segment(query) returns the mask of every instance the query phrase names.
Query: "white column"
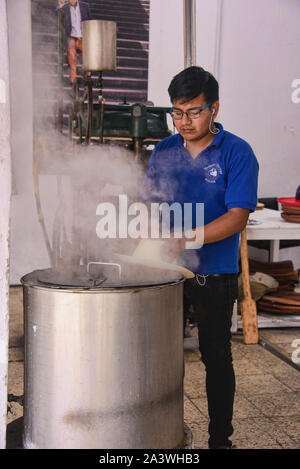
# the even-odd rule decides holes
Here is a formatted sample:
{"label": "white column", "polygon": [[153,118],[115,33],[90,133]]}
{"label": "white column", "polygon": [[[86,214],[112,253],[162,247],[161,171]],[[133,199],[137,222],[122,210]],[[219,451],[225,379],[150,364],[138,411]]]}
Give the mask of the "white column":
{"label": "white column", "polygon": [[6,1],[0,0],[0,42],[1,46],[0,63],[0,448],[4,449],[6,445],[6,425],[7,403],[7,381],[8,367],[9,309],[8,305],[9,299],[9,242],[10,220],[11,177],[11,154],[10,131],[10,111],[9,88],[8,44]]}
{"label": "white column", "polygon": [[184,68],[184,43],[183,4],[183,0],[150,0],[150,7],[149,62],[148,93],[148,99],[154,102],[155,106],[169,106],[171,105],[167,90],[172,78]]}
{"label": "white column", "polygon": [[[149,55],[148,98],[159,106],[170,106],[167,89],[173,76],[180,72],[185,67],[184,60],[184,0],[150,0],[150,32]],[[217,80],[219,76],[222,37],[223,11],[223,0],[195,0],[195,29],[196,42],[194,46],[195,58],[195,64],[202,67],[216,75]]]}
{"label": "white column", "polygon": [[[11,229],[10,284],[19,284],[21,276],[33,270],[47,265],[48,257],[37,215],[34,196],[33,177],[33,89],[32,63],[31,0],[8,0],[7,5],[9,47],[10,85],[11,91],[11,134],[12,156],[12,192],[11,215]],[[46,28],[47,19],[44,14],[40,23]],[[42,79],[48,79],[45,73]],[[36,52],[42,55],[42,50]],[[42,62],[45,57],[41,57]]]}

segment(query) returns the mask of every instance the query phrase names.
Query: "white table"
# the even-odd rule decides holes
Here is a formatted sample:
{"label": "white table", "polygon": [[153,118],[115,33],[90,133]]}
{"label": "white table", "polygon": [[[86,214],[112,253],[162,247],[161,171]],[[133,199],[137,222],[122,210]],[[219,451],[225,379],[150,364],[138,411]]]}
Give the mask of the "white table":
{"label": "white table", "polygon": [[[264,208],[264,209],[256,211],[250,214],[249,219],[258,221],[260,224],[251,225],[247,225],[247,240],[270,240],[271,247],[270,260],[271,262],[275,262],[279,260],[279,246],[280,240],[293,239],[300,240],[300,223],[290,223],[281,218],[280,211]],[[273,315],[269,313],[260,313],[258,315],[258,328],[271,327],[300,327],[300,315]],[[235,305],[232,324],[232,332],[236,332],[238,329],[242,329],[242,320],[237,314],[237,306]]]}
{"label": "white table", "polygon": [[260,222],[260,224],[254,225],[247,225],[247,240],[271,240],[270,262],[275,262],[279,260],[279,246],[280,240],[295,239],[300,240],[300,223],[290,223],[281,218],[280,211],[264,208],[264,209],[256,211],[250,214],[249,219]]}

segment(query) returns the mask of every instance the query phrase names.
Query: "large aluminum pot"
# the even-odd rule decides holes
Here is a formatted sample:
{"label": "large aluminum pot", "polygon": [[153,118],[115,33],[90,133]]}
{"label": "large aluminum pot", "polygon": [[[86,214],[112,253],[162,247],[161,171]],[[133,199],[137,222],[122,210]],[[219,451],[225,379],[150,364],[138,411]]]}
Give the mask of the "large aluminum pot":
{"label": "large aluminum pot", "polygon": [[176,448],[182,444],[184,437],[183,404],[183,356],[182,279],[166,284],[147,287],[82,289],[49,287],[38,284],[33,273],[23,277],[25,340],[25,391],[23,444],[25,448],[129,448]]}
{"label": "large aluminum pot", "polygon": [[82,54],[83,60],[83,70],[102,71],[116,71],[116,23],[111,21],[97,20],[89,20],[82,23],[83,33],[83,50]]}

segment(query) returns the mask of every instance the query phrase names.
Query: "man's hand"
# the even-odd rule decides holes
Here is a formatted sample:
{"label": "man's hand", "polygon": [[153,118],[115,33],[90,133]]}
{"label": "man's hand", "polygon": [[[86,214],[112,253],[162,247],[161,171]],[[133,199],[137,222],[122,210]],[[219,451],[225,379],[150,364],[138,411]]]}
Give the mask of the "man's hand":
{"label": "man's hand", "polygon": [[62,8],[65,4],[65,0],[58,0],[58,8]]}
{"label": "man's hand", "polygon": [[[231,236],[236,233],[241,231],[246,226],[250,210],[243,208],[231,208],[228,212],[209,223],[204,226],[204,244],[207,244],[220,241]],[[178,255],[185,250],[186,241],[191,240],[192,234],[194,231],[196,239],[196,229],[189,231],[186,237],[184,232],[182,238],[175,238],[173,233],[171,233],[171,238],[166,240],[163,246],[162,251],[165,260],[170,262],[175,260]],[[202,231],[197,238],[202,239]],[[197,229],[203,230],[203,227]]]}

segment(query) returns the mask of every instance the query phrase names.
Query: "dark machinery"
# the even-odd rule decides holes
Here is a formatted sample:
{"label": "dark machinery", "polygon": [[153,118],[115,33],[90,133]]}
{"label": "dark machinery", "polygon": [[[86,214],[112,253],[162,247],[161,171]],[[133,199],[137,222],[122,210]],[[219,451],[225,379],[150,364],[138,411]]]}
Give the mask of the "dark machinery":
{"label": "dark machinery", "polygon": [[[135,155],[139,157],[148,145],[155,145],[161,140],[171,134],[167,122],[167,115],[169,108],[161,107],[147,106],[141,103],[137,103],[132,105],[124,104],[120,105],[106,104],[100,95],[97,103],[92,103],[93,96],[92,92],[93,82],[91,78],[85,79],[77,79],[73,87],[74,95],[69,115],[69,126],[70,136],[79,143],[85,143],[87,144],[91,142],[117,144],[126,146],[129,150],[134,150]],[[80,97],[80,84],[82,84],[84,91]]]}

